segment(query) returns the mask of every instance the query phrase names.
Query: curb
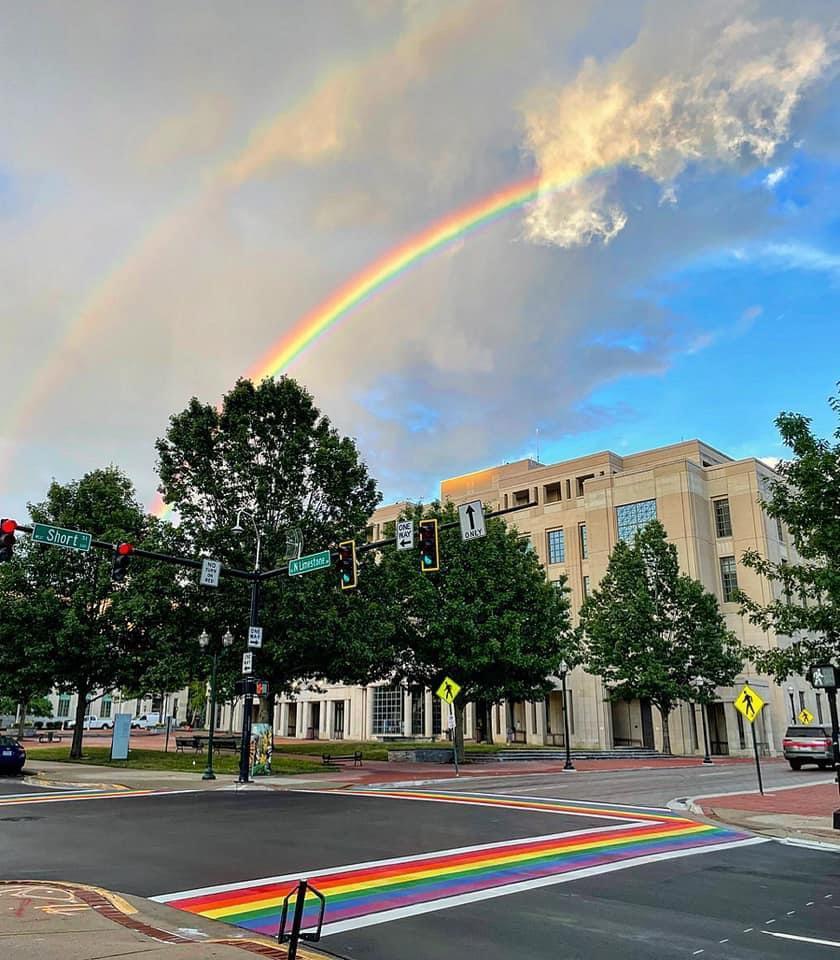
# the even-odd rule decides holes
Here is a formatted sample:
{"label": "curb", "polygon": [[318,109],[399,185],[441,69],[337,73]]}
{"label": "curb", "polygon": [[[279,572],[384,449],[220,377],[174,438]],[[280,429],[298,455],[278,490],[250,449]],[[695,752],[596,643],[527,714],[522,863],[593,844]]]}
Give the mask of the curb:
{"label": "curb", "polygon": [[50,788],[66,788],[87,789],[93,791],[97,790],[120,791],[133,789],[124,784],[110,783],[99,783],[53,779],[40,773],[24,775],[23,782],[29,785]]}
{"label": "curb", "polygon": [[[253,954],[278,960],[288,960],[288,951],[267,939],[245,938],[190,938],[161,929],[136,917],[139,911],[121,896],[103,888],[73,882],[34,880],[0,880],[0,886],[42,886],[68,891],[88,905],[100,915],[123,927],[128,928],[162,943],[173,944],[212,944],[235,947]],[[305,959],[321,956],[298,947],[298,955]]]}

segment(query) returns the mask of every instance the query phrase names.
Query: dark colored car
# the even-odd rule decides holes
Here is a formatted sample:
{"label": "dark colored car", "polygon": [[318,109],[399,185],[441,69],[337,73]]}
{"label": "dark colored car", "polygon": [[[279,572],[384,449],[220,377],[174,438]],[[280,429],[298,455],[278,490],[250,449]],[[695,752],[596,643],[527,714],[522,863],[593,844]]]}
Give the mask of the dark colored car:
{"label": "dark colored car", "polygon": [[20,773],[23,768],[26,761],[26,753],[23,747],[16,739],[4,735],[0,735],[0,773],[12,773],[16,774]]}
{"label": "dark colored car", "polygon": [[799,770],[803,763],[815,763],[822,769],[833,767],[833,748],[830,728],[820,725],[801,725],[788,727],[783,740],[783,749],[784,755],[793,770]]}

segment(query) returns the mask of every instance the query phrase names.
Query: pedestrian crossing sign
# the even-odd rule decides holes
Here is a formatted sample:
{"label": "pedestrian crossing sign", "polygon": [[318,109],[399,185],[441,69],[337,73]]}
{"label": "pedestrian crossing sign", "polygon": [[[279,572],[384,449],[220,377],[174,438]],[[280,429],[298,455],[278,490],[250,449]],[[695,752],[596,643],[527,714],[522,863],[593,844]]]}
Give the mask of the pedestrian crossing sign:
{"label": "pedestrian crossing sign", "polygon": [[765,702],[752,688],[745,684],[742,690],[734,702],[735,707],[750,723],[754,723],[758,716],[761,710],[765,706]]}
{"label": "pedestrian crossing sign", "polygon": [[814,720],[814,716],[804,707],[798,715],[798,719],[802,725],[808,725],[812,724]]}
{"label": "pedestrian crossing sign", "polygon": [[436,695],[444,701],[451,705],[460,692],[461,688],[454,680],[447,676],[436,691]]}

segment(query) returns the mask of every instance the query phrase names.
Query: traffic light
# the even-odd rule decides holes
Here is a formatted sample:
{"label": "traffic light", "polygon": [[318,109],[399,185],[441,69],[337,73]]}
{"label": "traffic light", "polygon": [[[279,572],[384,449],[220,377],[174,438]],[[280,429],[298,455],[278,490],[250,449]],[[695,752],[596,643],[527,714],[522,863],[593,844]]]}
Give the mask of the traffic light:
{"label": "traffic light", "polygon": [[438,519],[432,519],[419,521],[420,565],[421,572],[434,572],[439,570],[439,550]]}
{"label": "traffic light", "polygon": [[6,562],[11,560],[15,543],[15,531],[17,527],[16,521],[12,519],[2,519],[0,522],[0,562]]}
{"label": "traffic light", "polygon": [[338,563],[341,580],[341,590],[347,590],[357,588],[357,574],[355,550],[355,542],[351,540],[342,542],[338,545]]}
{"label": "traffic light", "polygon": [[111,579],[115,582],[121,582],[125,580],[127,573],[132,553],[134,552],[134,548],[132,544],[127,542],[121,542],[115,548],[112,564]]}

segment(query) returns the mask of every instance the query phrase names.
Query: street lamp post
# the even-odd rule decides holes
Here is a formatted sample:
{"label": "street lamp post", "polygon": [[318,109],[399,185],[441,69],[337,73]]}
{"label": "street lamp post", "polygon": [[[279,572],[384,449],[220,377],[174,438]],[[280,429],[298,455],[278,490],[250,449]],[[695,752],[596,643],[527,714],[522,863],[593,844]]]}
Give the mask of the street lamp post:
{"label": "street lamp post", "polygon": [[[713,764],[710,754],[710,748],[707,721],[705,695],[700,701],[704,748],[704,757],[702,762],[705,764]],[[705,694],[708,681],[702,677],[698,677],[694,679],[698,690],[701,694]]]}
{"label": "street lamp post", "polygon": [[563,711],[564,729],[564,736],[566,757],[563,769],[564,771],[575,770],[574,764],[571,759],[570,734],[570,730],[568,714],[568,707],[566,677],[569,668],[565,660],[561,660],[559,667],[561,682]]}
{"label": "street lamp post", "polygon": [[[256,538],[256,549],[254,569],[251,581],[250,611],[249,626],[254,627],[259,626],[260,582],[260,567],[261,535],[253,515],[245,509],[240,509],[237,513],[236,522],[231,532],[238,534],[245,531],[241,523],[243,515],[249,519],[253,527]],[[238,782],[244,784],[249,782],[250,748],[253,702],[253,694],[246,692],[243,698],[243,711],[242,738],[240,754],[240,766]]]}
{"label": "street lamp post", "polygon": [[[202,776],[203,780],[216,780],[213,768],[213,757],[216,711],[216,679],[217,663],[219,652],[218,648],[214,648],[212,652],[209,731],[207,766]],[[198,639],[200,648],[206,652],[210,644],[210,638],[206,630],[203,630]],[[222,638],[222,644],[224,648],[229,648],[233,642],[233,636],[228,628]]]}

